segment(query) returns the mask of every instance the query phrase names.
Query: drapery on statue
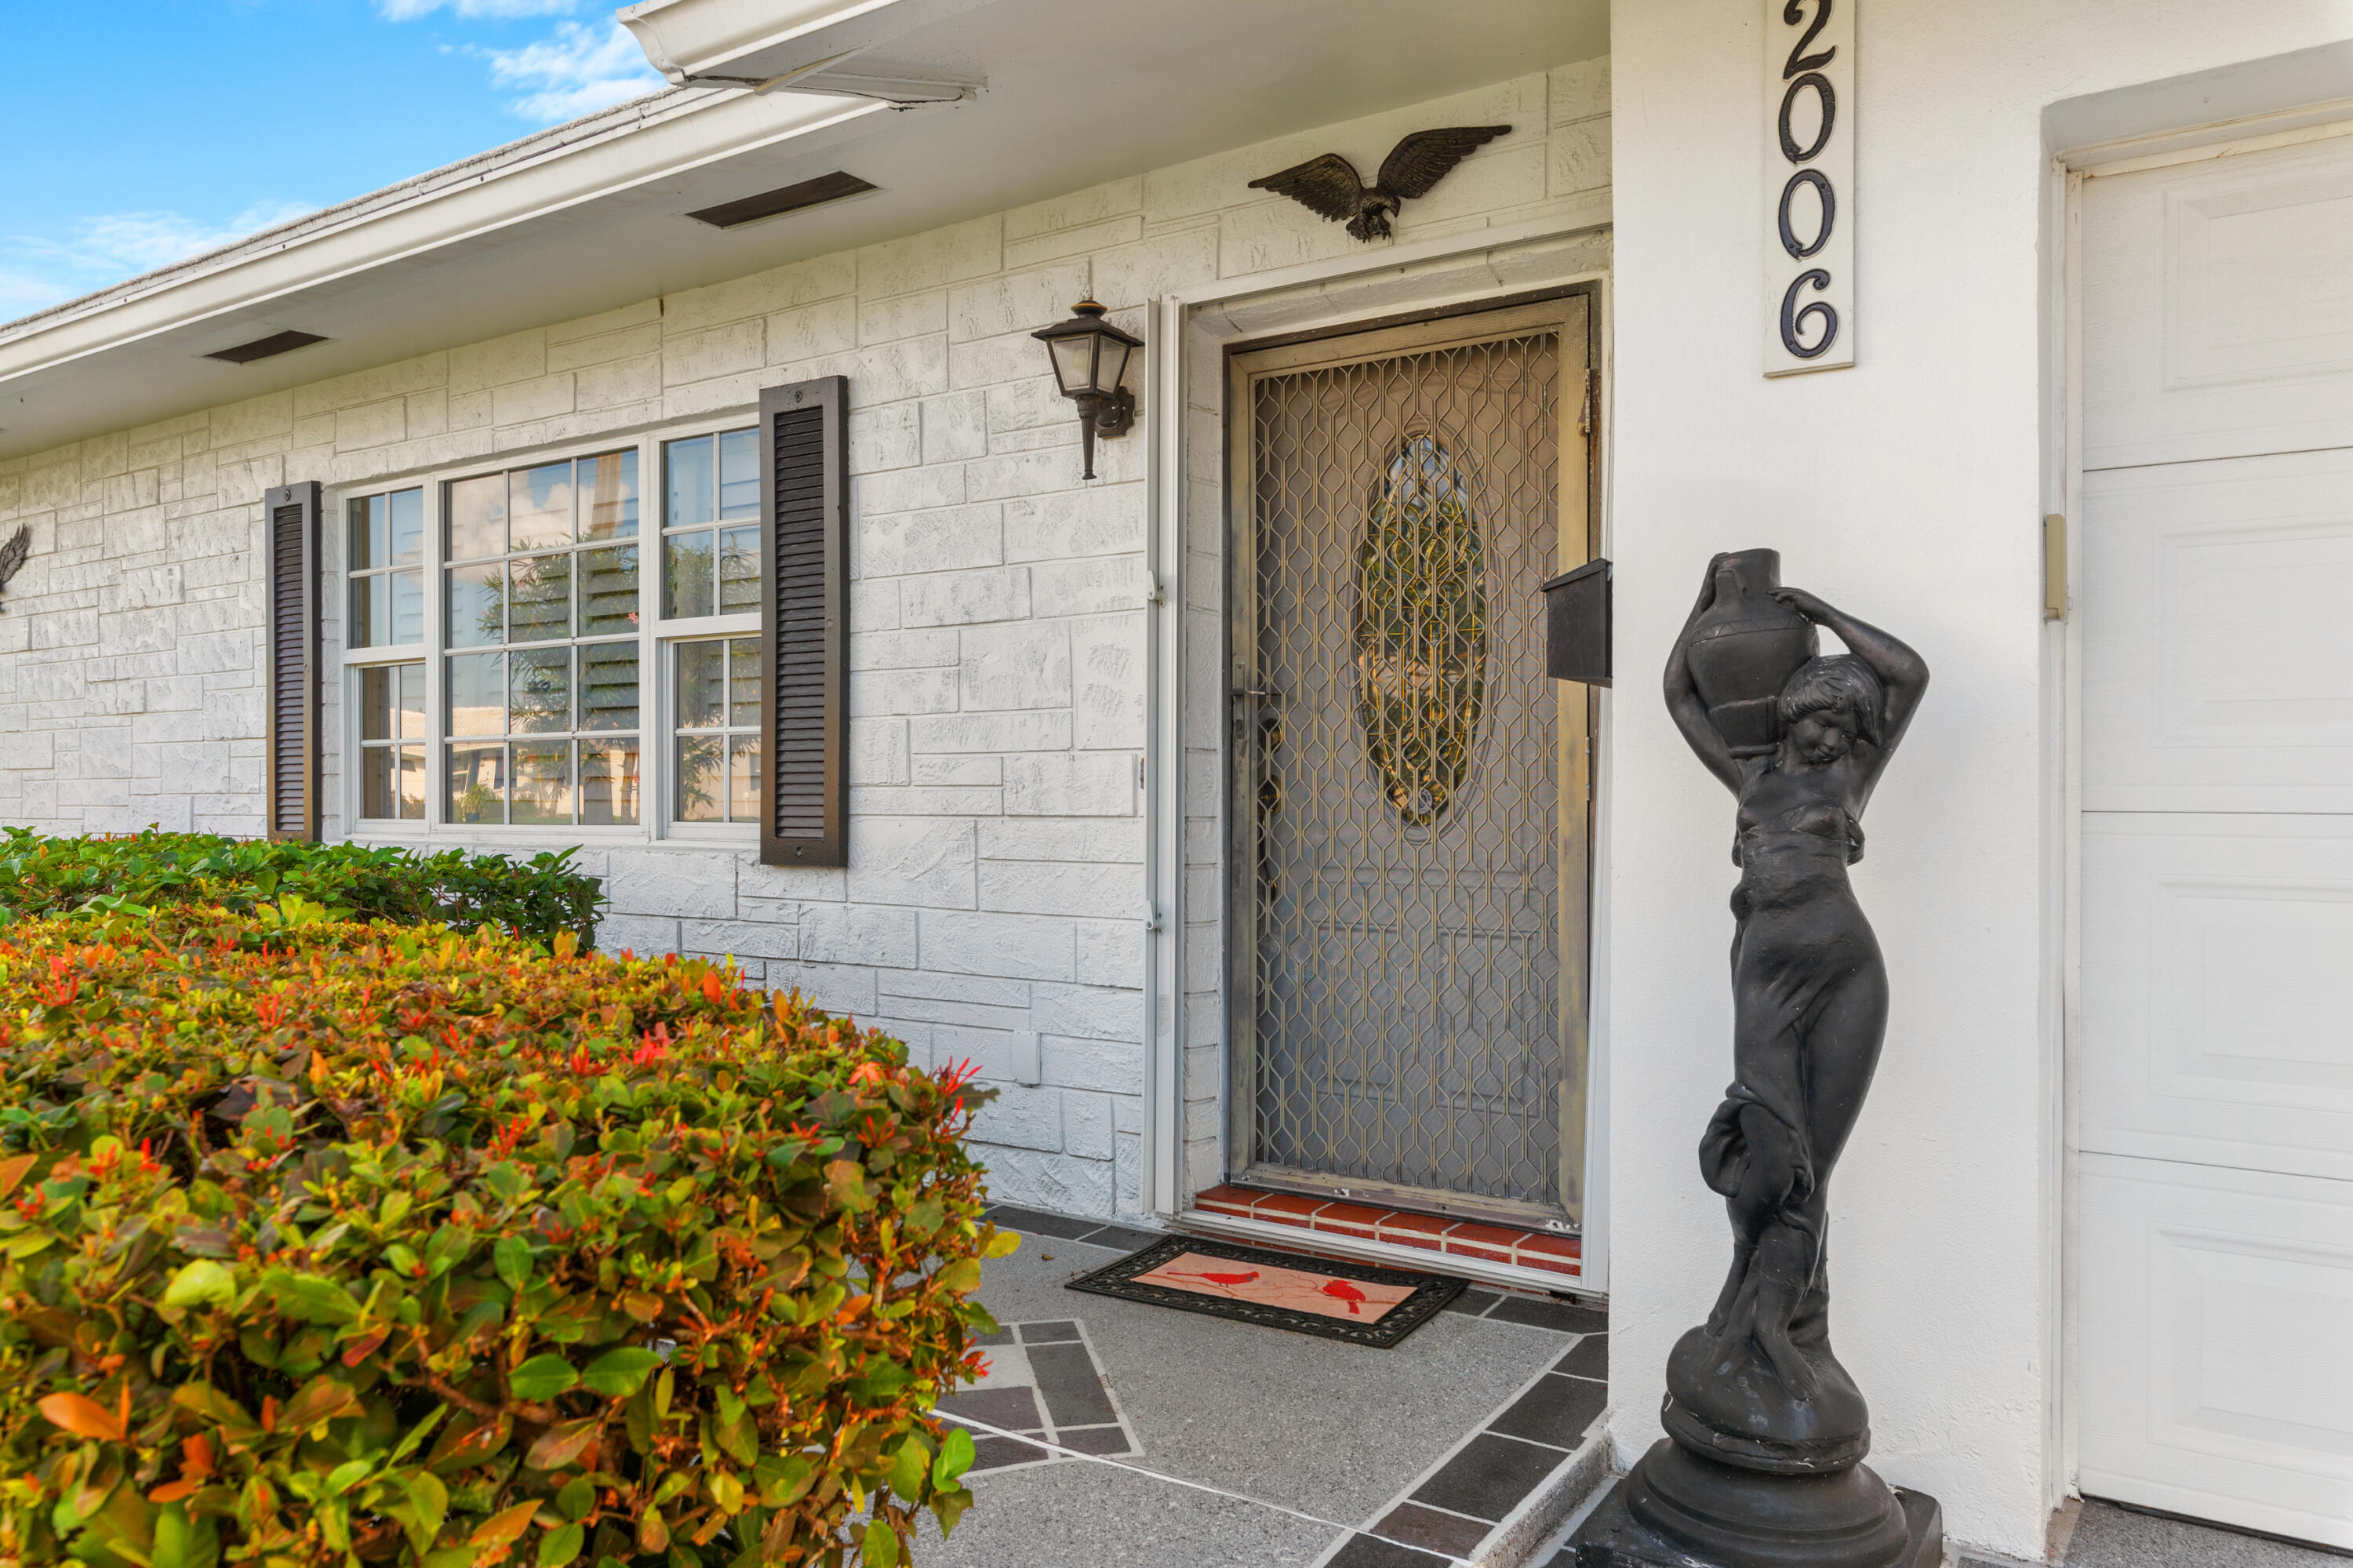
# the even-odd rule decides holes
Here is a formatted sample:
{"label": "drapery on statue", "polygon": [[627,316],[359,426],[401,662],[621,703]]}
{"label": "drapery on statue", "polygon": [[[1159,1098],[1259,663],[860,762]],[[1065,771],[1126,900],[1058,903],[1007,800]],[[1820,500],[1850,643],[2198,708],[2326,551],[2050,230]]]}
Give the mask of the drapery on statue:
{"label": "drapery on statue", "polygon": [[[1903,641],[1778,580],[1778,552],[1755,550],[1715,556],[1665,669],[1665,703],[1689,746],[1739,802],[1733,857],[1742,874],[1733,898],[1734,1080],[1700,1140],[1702,1176],[1726,1202],[1735,1238],[1731,1270],[1704,1324],[1684,1334],[1669,1357],[1662,1422],[1667,1431],[1575,1537],[1579,1567],[1929,1568],[1942,1562],[1941,1514],[1933,1498],[1892,1489],[1861,1462],[1869,1449],[1868,1407],[1829,1344],[1826,1248],[1827,1182],[1860,1112],[1879,1057],[1888,1013],[1888,978],[1875,938],[1849,884],[1847,867],[1862,854],[1862,816],[1928,683],[1926,664]],[[1816,626],[1830,628],[1851,652],[1820,657]]]}

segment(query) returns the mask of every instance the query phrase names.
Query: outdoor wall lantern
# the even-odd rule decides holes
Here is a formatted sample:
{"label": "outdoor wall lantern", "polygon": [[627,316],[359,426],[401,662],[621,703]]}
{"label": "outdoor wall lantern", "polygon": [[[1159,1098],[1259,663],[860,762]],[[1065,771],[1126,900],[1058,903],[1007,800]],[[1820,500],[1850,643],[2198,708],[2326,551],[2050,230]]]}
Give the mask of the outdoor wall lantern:
{"label": "outdoor wall lantern", "polygon": [[1144,342],[1104,320],[1105,307],[1089,299],[1074,305],[1072,318],[1031,334],[1047,344],[1060,393],[1077,403],[1082,420],[1084,479],[1093,480],[1092,458],[1096,436],[1123,436],[1134,423],[1134,397],[1121,385],[1130,355]]}

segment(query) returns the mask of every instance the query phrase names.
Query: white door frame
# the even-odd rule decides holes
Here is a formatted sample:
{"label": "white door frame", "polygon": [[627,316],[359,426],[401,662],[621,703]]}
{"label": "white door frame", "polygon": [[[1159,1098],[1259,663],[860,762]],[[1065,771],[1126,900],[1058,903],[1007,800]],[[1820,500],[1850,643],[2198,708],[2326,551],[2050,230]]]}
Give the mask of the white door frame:
{"label": "white door frame", "polygon": [[2066,615],[2045,624],[2042,649],[2044,937],[2042,946],[2041,998],[2044,1122],[2045,1446],[2046,1508],[2054,1512],[2079,1493],[2079,1277],[2080,1072],[2082,952],[2082,620],[2075,612],[2074,591],[2082,580],[2082,200],[2087,178],[2205,161],[2353,133],[2353,100],[2295,105],[2217,123],[2177,126],[2052,152],[2044,189],[2045,276],[2043,510],[2065,517]]}
{"label": "white door frame", "polygon": [[[1588,211],[1402,244],[1165,293],[1150,302],[1145,423],[1150,438],[1146,553],[1154,577],[1147,605],[1145,767],[1146,952],[1143,991],[1145,1049],[1141,1202],[1146,1213],[1176,1214],[1190,1191],[1184,1164],[1187,1085],[1200,1074],[1187,1071],[1185,842],[1188,789],[1185,774],[1188,527],[1198,527],[1196,503],[1221,496],[1223,424],[1187,397],[1205,373],[1220,389],[1223,344],[1249,335],[1341,327],[1422,309],[1470,303],[1573,283],[1594,282],[1600,320],[1600,553],[1609,552],[1609,268],[1592,255],[1608,245],[1607,199]],[[1606,937],[1609,802],[1606,768],[1595,768],[1589,1070],[1587,1153],[1588,1209],[1580,1291],[1608,1290],[1608,1021]],[[1602,690],[1594,732],[1597,758],[1607,754],[1611,694]],[[1211,1079],[1222,1086],[1226,1066],[1221,1035]]]}

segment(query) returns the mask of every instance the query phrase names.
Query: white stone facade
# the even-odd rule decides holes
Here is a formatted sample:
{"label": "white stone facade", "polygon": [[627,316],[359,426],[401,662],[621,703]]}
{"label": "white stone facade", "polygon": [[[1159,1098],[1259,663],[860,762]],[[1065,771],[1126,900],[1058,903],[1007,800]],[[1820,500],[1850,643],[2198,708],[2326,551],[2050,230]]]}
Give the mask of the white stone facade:
{"label": "white stone facade", "polygon": [[[1348,253],[1356,242],[1298,206],[1247,188],[1249,179],[1335,147],[1369,170],[1402,132],[1435,124],[1509,123],[1514,128],[1402,215],[1399,242],[1551,220],[1564,232],[1609,220],[1609,62],[1604,58],[1105,184],[1006,212],[0,462],[0,531],[30,524],[34,551],[0,613],[0,820],[63,833],[163,827],[252,834],[263,828],[263,491],[316,478],[335,495],[753,409],[760,387],[831,374],[849,377],[852,514],[850,867],[801,872],[761,866],[749,847],[664,842],[590,847],[582,863],[607,879],[609,947],[734,957],[753,978],[889,1029],[927,1064],[969,1056],[1001,1093],[978,1124],[999,1198],[1100,1214],[1136,1207],[1143,1077],[1145,608],[1150,591],[1142,438],[1099,445],[1097,483],[1080,482],[1076,420],[1029,334],[1090,293],[1139,335],[1155,296]],[[1216,1179],[1218,955],[1207,942],[1187,955],[1189,1179]],[[1189,907],[1214,931],[1215,820],[1206,817],[1187,849]],[[332,684],[322,687],[322,799],[330,836],[345,834]],[[1192,539],[1209,581],[1192,585],[1190,609],[1215,631],[1215,543]],[[437,831],[434,841],[503,848],[496,830]],[[1196,813],[1218,789],[1214,750],[1197,767]],[[338,662],[332,614],[322,660]]]}

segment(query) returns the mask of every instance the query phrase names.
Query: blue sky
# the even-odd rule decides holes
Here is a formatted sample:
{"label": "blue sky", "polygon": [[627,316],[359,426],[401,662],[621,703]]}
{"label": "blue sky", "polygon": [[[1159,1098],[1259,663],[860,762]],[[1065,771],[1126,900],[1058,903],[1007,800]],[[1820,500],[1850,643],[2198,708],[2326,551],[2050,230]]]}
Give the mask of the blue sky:
{"label": "blue sky", "polygon": [[661,86],[633,40],[613,22],[614,0],[0,0],[0,95],[11,132],[0,162],[0,320],[10,320],[309,211],[341,201]]}

